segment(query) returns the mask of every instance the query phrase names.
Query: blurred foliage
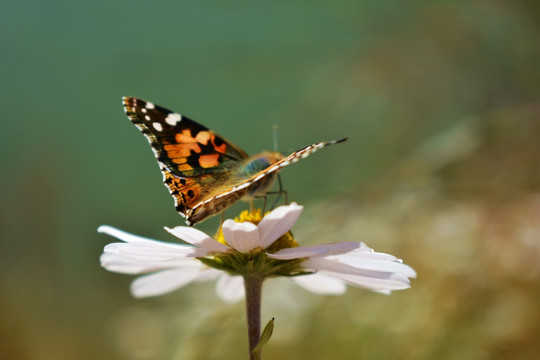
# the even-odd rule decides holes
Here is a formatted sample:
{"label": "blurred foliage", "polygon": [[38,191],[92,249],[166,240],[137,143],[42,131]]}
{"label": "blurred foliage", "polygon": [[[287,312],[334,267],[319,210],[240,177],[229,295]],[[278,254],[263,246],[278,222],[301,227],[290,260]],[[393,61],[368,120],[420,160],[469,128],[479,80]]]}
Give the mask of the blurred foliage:
{"label": "blurred foliage", "polygon": [[[6,1],[0,12],[2,140],[0,287],[0,359],[245,359],[247,348],[242,304],[226,305],[216,299],[211,285],[195,285],[158,299],[134,300],[127,291],[131,277],[109,273],[99,267],[98,256],[109,239],[95,233],[98,225],[107,223],[141,235],[172,240],[161,228],[181,224],[146,141],[123,115],[120,96],[138,96],[191,116],[252,153],[272,147],[272,125],[278,125],[280,150],[294,149],[316,141],[350,136],[348,143],[329,148],[282,171],[289,197],[307,207],[294,232],[301,244],[360,239],[377,250],[394,254],[418,270],[411,289],[384,296],[353,288],[343,297],[319,297],[292,286],[285,279],[267,282],[263,300],[264,322],[276,317],[274,336],[265,349],[264,359],[350,359],[535,359],[540,352],[540,121],[540,7],[536,1],[334,1],[245,2],[241,1],[157,2]],[[213,234],[218,223],[212,218],[199,228]]]}

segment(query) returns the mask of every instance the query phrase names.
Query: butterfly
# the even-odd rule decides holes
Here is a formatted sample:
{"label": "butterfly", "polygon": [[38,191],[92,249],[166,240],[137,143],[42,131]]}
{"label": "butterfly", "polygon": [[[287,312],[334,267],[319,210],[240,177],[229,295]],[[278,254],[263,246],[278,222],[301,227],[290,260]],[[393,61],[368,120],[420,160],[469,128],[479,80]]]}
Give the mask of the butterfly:
{"label": "butterfly", "polygon": [[186,224],[191,226],[223,211],[241,198],[248,199],[265,195],[270,189],[279,170],[285,166],[295,162],[328,145],[343,142],[348,138],[326,142],[321,142],[305,147],[285,157],[279,152],[264,152],[251,156],[235,145],[204,126],[184,116],[150,102],[131,97],[123,97],[124,110],[128,117],[139,129],[148,140],[160,167],[165,185],[174,199],[176,210],[186,218]]}

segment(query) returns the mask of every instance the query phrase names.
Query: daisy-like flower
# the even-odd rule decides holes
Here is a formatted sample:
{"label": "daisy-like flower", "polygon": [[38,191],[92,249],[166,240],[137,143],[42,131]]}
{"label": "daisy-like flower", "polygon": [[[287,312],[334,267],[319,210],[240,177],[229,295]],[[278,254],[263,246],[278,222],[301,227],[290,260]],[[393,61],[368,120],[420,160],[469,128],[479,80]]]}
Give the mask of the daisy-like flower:
{"label": "daisy-like flower", "polygon": [[287,276],[306,289],[319,294],[343,294],[348,284],[387,294],[394,290],[410,288],[410,279],[416,276],[415,271],[392,255],[375,252],[361,242],[342,242],[303,247],[299,247],[289,231],[304,209],[294,203],[275,209],[263,217],[257,212],[244,212],[235,220],[226,220],[215,239],[192,227],[179,226],[174,228],[164,228],[170,233],[191,245],[168,243],[133,235],[109,226],[101,226],[97,231],[115,237],[123,242],[106,245],[100,260],[103,267],[111,271],[130,274],[148,274],[134,280],[131,286],[132,293],[136,298],[161,295],[180,288],[192,282],[218,279],[216,292],[225,301],[232,302],[242,299],[244,295],[243,278],[255,274],[263,278],[278,276]]}

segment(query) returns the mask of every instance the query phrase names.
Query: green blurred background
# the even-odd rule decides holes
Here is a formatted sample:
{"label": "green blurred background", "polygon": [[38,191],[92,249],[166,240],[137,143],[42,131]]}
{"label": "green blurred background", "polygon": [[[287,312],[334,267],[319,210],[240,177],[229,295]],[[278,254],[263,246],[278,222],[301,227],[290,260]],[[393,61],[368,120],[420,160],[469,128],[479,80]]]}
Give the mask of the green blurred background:
{"label": "green blurred background", "polygon": [[[275,335],[265,350],[265,359],[536,359],[540,353],[540,8],[538,1],[251,1],[25,1],[7,0],[0,7],[2,145],[0,288],[0,359],[244,359],[247,351],[243,304],[227,305],[216,299],[212,284],[196,284],[157,299],[135,300],[127,292],[132,276],[109,273],[99,267],[98,256],[111,238],[95,233],[99,224],[110,224],[137,234],[174,241],[161,227],[183,224],[164,186],[148,143],[122,113],[121,96],[138,96],[187,115],[220,133],[250,153],[272,148],[272,126],[278,124],[280,150],[295,149],[317,141],[349,136],[350,141],[323,151],[281,172],[290,198],[307,207],[294,232],[300,244],[361,240],[377,250],[394,254],[418,270],[411,289],[385,296],[354,288],[341,298],[312,295],[282,279],[268,282],[263,295],[263,321],[276,316]],[[213,234],[218,223],[213,218],[198,227]],[[239,205],[227,213],[231,216],[246,205]]]}

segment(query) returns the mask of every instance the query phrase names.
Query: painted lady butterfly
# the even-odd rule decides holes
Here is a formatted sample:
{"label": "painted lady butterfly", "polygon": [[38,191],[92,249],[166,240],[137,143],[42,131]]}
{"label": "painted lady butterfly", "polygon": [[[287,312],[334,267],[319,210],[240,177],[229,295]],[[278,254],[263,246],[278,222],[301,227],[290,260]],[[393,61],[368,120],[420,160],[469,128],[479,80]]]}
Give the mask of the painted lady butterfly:
{"label": "painted lady butterfly", "polygon": [[277,152],[265,152],[249,157],[244,151],[207,128],[179,114],[140,99],[129,97],[123,97],[124,109],[129,118],[141,131],[149,142],[160,166],[164,182],[175,201],[176,210],[186,218],[186,223],[191,226],[221,212],[241,198],[248,199],[265,194],[271,187],[277,173],[281,168],[308,156],[317,150],[329,145],[345,141],[348,138],[327,142],[320,142],[296,151],[285,157]]}

